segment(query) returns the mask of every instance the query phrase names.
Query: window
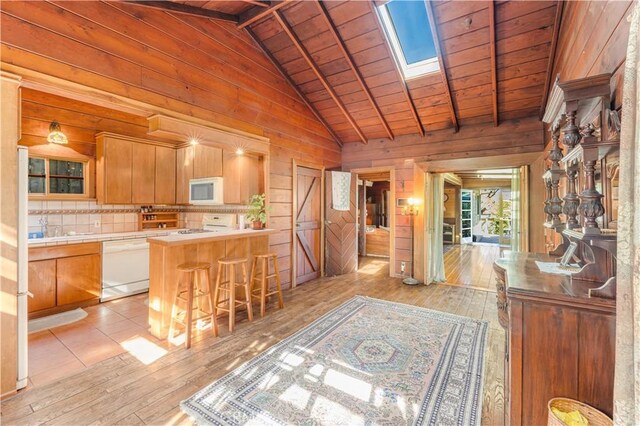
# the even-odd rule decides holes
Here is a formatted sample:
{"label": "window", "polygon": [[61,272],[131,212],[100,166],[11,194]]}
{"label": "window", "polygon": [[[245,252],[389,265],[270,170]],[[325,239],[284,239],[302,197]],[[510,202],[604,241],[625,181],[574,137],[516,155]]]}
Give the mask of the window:
{"label": "window", "polygon": [[34,195],[85,195],[86,172],[87,166],[86,162],[81,162],[62,159],[51,159],[34,157],[30,157],[29,160],[28,172],[29,176],[28,182],[29,194]]}
{"label": "window", "polygon": [[378,11],[388,36],[390,43],[403,72],[405,79],[415,77],[429,73],[439,71],[439,66],[436,49],[424,1],[392,0],[378,7]]}

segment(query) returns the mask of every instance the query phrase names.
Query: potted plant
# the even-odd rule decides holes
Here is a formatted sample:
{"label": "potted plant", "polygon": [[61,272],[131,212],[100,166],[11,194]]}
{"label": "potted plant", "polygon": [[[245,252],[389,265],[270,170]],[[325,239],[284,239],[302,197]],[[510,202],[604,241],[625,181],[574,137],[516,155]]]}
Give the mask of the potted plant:
{"label": "potted plant", "polygon": [[266,194],[256,194],[251,196],[249,202],[249,208],[246,215],[247,219],[252,223],[252,228],[258,230],[263,228],[266,222],[267,218],[267,213],[268,209],[265,205]]}

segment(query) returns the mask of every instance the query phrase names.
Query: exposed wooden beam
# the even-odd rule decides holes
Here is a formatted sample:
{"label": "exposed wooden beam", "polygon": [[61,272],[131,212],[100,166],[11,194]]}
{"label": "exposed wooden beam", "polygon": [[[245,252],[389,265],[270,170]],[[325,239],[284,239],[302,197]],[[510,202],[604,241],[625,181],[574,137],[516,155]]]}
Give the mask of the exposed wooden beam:
{"label": "exposed wooden beam", "polygon": [[123,2],[135,5],[164,11],[193,16],[203,17],[216,20],[237,23],[239,22],[238,16],[211,10],[170,1],[134,1],[126,0]]}
{"label": "exposed wooden beam", "polygon": [[328,26],[333,36],[343,55],[347,61],[355,76],[381,122],[381,123],[390,139],[394,139],[393,133],[374,98],[364,79],[347,48],[328,12],[322,0],[316,0],[315,2],[318,7],[325,22]]}
{"label": "exposed wooden beam", "polygon": [[387,42],[383,43],[389,56],[393,62],[397,78],[400,83],[405,99],[409,105],[412,116],[416,123],[420,135],[424,136],[425,132],[423,126],[412,98],[410,94],[405,80],[395,56],[390,47],[389,36],[382,26],[380,18],[376,9],[375,0],[372,0],[369,4],[371,11],[376,17],[375,21],[377,28],[384,36]]}
{"label": "exposed wooden beam", "polygon": [[239,20],[238,29],[242,29],[267,17],[287,4],[291,3],[291,0],[277,0],[271,2],[271,6],[269,8],[255,7],[252,8],[247,11],[240,14]]}
{"label": "exposed wooden beam", "polygon": [[325,89],[337,105],[356,132],[364,144],[368,144],[368,140],[336,93],[322,73],[317,65],[309,53],[284,17],[279,11],[273,12],[275,17],[307,63],[316,76],[323,85]]}
{"label": "exposed wooden beam", "polygon": [[293,89],[322,124],[331,136],[336,144],[342,149],[343,144],[339,137],[335,133],[313,105],[301,91],[273,55],[250,27],[245,28],[248,33],[258,45],[264,53]]}
{"label": "exposed wooden beam", "polygon": [[495,13],[495,5],[493,0],[488,1],[489,24],[490,38],[491,71],[493,114],[494,126],[498,127],[499,123],[498,98],[497,81],[496,43],[496,36]]}
{"label": "exposed wooden beam", "polygon": [[270,1],[252,0],[241,0],[242,2],[247,3],[252,5],[261,7],[266,8],[270,7]]}
{"label": "exposed wooden beam", "polygon": [[550,91],[550,87],[552,84],[552,76],[556,53],[559,36],[559,32],[561,24],[563,12],[564,2],[563,0],[557,0],[556,12],[550,50],[549,59],[547,66],[542,102],[540,110],[539,117],[541,119],[543,118]]}
{"label": "exposed wooden beam", "polygon": [[[441,45],[438,32],[435,21],[435,17],[431,1],[426,0],[425,3],[428,17],[432,33],[432,35],[436,51],[443,83],[445,87],[445,91],[450,108],[452,123],[456,132],[459,130],[459,127],[456,114],[449,83],[446,71],[442,53]],[[454,3],[453,7],[455,7]]]}

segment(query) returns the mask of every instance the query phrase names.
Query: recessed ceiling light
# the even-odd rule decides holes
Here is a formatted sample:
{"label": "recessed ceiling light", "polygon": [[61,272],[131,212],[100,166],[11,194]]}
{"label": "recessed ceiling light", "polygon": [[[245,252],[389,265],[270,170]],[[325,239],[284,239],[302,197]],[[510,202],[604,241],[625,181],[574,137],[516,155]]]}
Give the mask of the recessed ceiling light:
{"label": "recessed ceiling light", "polygon": [[238,155],[244,155],[245,152],[244,149],[240,148],[237,148],[235,152],[237,156]]}
{"label": "recessed ceiling light", "polygon": [[194,138],[191,138],[189,141],[191,145],[198,145],[199,143],[198,139]]}

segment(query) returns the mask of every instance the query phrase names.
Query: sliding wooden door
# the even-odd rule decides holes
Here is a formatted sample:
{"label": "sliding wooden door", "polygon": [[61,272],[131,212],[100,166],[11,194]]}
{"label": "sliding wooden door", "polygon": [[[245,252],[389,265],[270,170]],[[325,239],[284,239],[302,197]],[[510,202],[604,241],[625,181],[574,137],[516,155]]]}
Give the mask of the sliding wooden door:
{"label": "sliding wooden door", "polygon": [[355,173],[351,177],[350,198],[349,211],[340,211],[333,209],[331,176],[331,172],[326,172],[326,176],[325,180],[326,184],[325,198],[326,202],[325,210],[326,222],[326,258],[325,275],[330,276],[341,275],[357,271],[358,256],[357,247],[356,209],[357,195],[356,187],[357,185]]}
{"label": "sliding wooden door", "polygon": [[322,254],[322,170],[295,165],[294,177],[295,181],[294,192],[294,230],[293,234],[294,240],[294,272],[295,286],[321,276]]}

